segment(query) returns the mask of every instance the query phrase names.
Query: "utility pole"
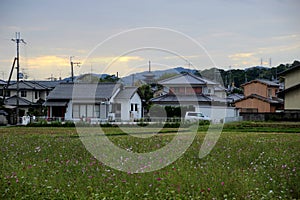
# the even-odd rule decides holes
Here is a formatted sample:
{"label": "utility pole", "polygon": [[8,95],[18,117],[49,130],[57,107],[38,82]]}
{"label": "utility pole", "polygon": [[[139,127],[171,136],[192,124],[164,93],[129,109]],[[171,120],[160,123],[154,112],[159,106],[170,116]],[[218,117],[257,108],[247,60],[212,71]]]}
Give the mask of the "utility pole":
{"label": "utility pole", "polygon": [[74,56],[70,56],[71,71],[71,80],[73,84],[74,80],[74,71],[73,66],[74,64],[78,66],[80,66],[78,65],[82,63],[78,62],[73,62],[72,59]]}
{"label": "utility pole", "polygon": [[16,109],[17,121],[17,125],[19,122],[19,67],[20,69],[19,60],[19,46],[20,42],[21,42],[25,44],[27,43],[22,39],[20,37],[20,32],[16,32],[16,38],[14,39],[10,39],[17,44],[17,55],[16,59],[17,63],[16,70],[17,68],[17,92],[16,107],[17,105]]}

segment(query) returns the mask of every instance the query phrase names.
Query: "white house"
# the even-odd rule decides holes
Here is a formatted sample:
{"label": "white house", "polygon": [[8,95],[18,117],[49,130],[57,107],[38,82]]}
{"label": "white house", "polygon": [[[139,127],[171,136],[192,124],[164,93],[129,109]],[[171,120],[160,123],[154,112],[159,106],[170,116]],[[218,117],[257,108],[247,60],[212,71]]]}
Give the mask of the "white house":
{"label": "white house", "polygon": [[61,83],[54,88],[50,93],[46,100],[45,105],[48,109],[48,118],[74,121],[89,120],[92,122],[111,121],[117,120],[118,121],[129,121],[141,118],[142,108],[141,100],[137,92],[137,88],[131,87],[125,87],[121,84],[111,83]]}

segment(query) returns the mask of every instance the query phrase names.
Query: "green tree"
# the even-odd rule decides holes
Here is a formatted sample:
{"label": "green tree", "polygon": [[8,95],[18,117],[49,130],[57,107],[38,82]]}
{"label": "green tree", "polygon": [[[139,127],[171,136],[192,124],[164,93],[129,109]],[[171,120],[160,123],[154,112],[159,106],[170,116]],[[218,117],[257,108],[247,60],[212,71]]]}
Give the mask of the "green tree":
{"label": "green tree", "polygon": [[103,78],[101,78],[100,77],[99,82],[110,82],[114,83],[118,81],[120,79],[114,75],[108,75]]}
{"label": "green tree", "polygon": [[148,112],[151,106],[151,104],[150,99],[153,98],[153,94],[154,94],[150,86],[145,84],[138,88],[138,93],[140,96],[141,97],[144,109]]}

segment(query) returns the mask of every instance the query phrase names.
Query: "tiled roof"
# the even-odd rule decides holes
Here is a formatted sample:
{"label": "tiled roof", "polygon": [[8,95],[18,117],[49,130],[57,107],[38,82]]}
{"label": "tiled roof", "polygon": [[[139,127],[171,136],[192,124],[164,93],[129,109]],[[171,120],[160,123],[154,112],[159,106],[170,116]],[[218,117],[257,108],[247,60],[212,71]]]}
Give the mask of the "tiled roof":
{"label": "tiled roof", "polygon": [[34,81],[37,83],[48,88],[52,89],[57,85],[63,82],[61,81]]}
{"label": "tiled roof", "polygon": [[137,87],[126,87],[118,93],[115,98],[116,99],[128,99],[132,98],[132,97],[135,93],[137,91]]}
{"label": "tiled roof", "polygon": [[235,102],[236,101],[244,98],[244,95],[240,94],[231,94],[227,96],[227,99],[229,99],[233,102]]}
{"label": "tiled roof", "polygon": [[279,84],[272,81],[267,80],[263,79],[257,79],[253,80],[249,82],[243,84],[240,86],[243,86],[253,83],[259,82],[264,84],[268,86],[279,87],[280,85]]}
{"label": "tiled roof", "polygon": [[195,75],[188,73],[183,73],[185,74],[180,74],[176,76],[160,81],[159,84],[164,85],[182,85],[186,84],[191,85],[205,85],[209,84],[213,85],[217,85],[218,84],[214,82],[204,78],[199,77]]}
{"label": "tiled roof", "polygon": [[[47,88],[46,86],[42,85],[37,82],[33,81],[20,81],[19,84],[19,89],[22,90],[46,90]],[[10,90],[16,90],[17,88],[17,84],[18,83],[14,82],[13,83],[9,85],[7,89]]]}
{"label": "tiled roof", "polygon": [[120,84],[110,83],[101,83],[97,84],[89,83],[62,83],[58,85],[48,94],[47,100],[61,100],[59,99],[69,100],[74,98],[77,99],[84,99],[88,100],[99,99],[108,99],[112,97],[112,96],[119,87],[120,89]]}
{"label": "tiled roof", "polygon": [[237,102],[252,98],[255,98],[268,103],[273,104],[283,104],[284,101],[281,99],[276,97],[268,98],[255,94],[252,94],[242,99],[235,101]]}
{"label": "tiled roof", "polygon": [[[17,105],[17,96],[15,95],[11,97],[10,97],[5,100],[5,105],[9,105],[13,106]],[[39,104],[33,103],[31,102],[26,99],[19,97],[19,106],[28,106],[33,105],[37,105]]]}
{"label": "tiled roof", "polygon": [[0,85],[6,85],[8,83],[5,81],[0,79]]}
{"label": "tiled roof", "polygon": [[168,103],[185,102],[207,102],[205,103],[215,102],[226,103],[227,101],[226,99],[222,98],[212,95],[203,95],[205,94],[197,95],[178,95],[167,94],[157,97],[151,99],[150,101],[156,103],[165,103],[170,102]]}

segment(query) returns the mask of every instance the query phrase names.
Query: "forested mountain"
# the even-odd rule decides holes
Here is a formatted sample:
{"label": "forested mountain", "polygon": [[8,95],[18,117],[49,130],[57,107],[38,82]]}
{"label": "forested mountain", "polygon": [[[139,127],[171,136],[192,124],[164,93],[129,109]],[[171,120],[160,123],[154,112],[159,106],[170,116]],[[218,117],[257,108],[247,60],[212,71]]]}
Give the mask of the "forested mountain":
{"label": "forested mountain", "polygon": [[[291,64],[280,64],[279,66],[270,68],[258,66],[244,69],[245,70],[239,69],[226,70],[213,68],[206,70],[204,70],[199,73],[196,73],[196,74],[209,79],[214,80],[221,82],[223,82],[224,86],[232,85],[233,82],[236,87],[240,87],[240,85],[246,82],[256,79],[260,79],[275,80],[279,78],[278,75],[281,71],[282,72],[287,69],[291,68],[295,66],[300,65],[300,61],[295,61]],[[220,73],[220,76],[215,74]]]}

